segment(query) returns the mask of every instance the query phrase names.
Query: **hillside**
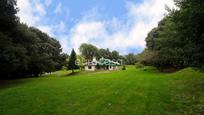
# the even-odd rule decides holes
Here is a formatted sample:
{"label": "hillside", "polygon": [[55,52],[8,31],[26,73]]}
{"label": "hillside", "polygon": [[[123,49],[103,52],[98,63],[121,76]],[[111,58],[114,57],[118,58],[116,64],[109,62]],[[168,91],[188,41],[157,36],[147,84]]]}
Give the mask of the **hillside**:
{"label": "hillside", "polygon": [[43,114],[70,114],[75,115],[84,114],[113,114],[117,115],[122,114],[122,115],[133,114],[162,114],[160,115],[169,114],[204,114],[204,90],[203,92],[204,84],[204,73],[188,68],[172,74],[165,74],[157,72],[154,68],[148,67],[146,71],[135,68],[131,66],[124,71],[116,71],[112,72],[108,71],[88,72],[81,72],[74,75],[67,75],[71,72],[64,71],[60,71],[45,77],[21,79],[17,80],[1,81],[0,96],[0,114],[14,115],[17,114],[34,114],[38,115]]}

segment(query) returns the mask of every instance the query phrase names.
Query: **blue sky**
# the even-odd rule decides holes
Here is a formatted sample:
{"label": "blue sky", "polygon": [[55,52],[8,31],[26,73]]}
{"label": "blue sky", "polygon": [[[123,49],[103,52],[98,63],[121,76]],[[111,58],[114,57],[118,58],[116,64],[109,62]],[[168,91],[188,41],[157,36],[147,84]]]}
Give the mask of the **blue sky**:
{"label": "blue sky", "polygon": [[78,53],[79,46],[83,43],[90,43],[95,45],[100,48],[108,48],[111,50],[116,50],[123,54],[134,53],[138,53],[142,51],[145,47],[145,38],[147,34],[152,28],[156,27],[158,23],[164,16],[166,12],[165,9],[165,5],[173,7],[173,0],[17,0],[17,4],[20,9],[19,15],[21,22],[28,24],[30,26],[34,26],[47,33],[51,36],[59,40],[62,46],[65,53],[70,53],[70,51],[73,47]]}

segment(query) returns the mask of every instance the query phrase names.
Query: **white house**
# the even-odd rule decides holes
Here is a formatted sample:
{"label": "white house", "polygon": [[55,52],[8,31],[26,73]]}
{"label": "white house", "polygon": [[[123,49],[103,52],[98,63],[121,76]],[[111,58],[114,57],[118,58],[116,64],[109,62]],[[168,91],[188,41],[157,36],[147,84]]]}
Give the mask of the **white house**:
{"label": "white house", "polygon": [[90,71],[95,71],[96,69],[96,67],[98,62],[95,57],[94,57],[92,61],[91,62],[87,62],[85,65],[85,70]]}
{"label": "white house", "polygon": [[86,63],[85,66],[85,70],[88,71],[103,70],[118,70],[118,66],[120,66],[120,63],[113,61],[109,60],[111,59],[100,58],[98,62],[95,57],[94,57],[92,61]]}

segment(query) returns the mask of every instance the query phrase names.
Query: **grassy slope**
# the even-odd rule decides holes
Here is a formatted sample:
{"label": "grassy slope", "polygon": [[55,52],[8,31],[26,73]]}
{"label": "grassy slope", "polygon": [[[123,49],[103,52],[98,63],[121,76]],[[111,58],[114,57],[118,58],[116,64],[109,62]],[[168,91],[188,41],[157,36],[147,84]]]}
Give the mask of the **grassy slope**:
{"label": "grassy slope", "polygon": [[17,114],[21,115],[24,114],[34,114],[38,115],[43,114],[70,114],[74,115],[85,114],[91,115],[95,114],[113,114],[118,115],[137,114],[141,115],[144,114],[157,114],[161,115],[170,114],[191,114],[204,113],[204,74],[193,70],[189,68],[173,74],[162,74],[150,68],[144,71],[130,67],[126,71],[104,72],[90,72],[92,73],[83,72],[72,76],[66,77],[68,72],[64,71],[58,72],[55,74],[40,78],[33,78],[10,81],[6,82],[7,85],[0,86],[0,114],[4,115],[8,114],[12,115]]}

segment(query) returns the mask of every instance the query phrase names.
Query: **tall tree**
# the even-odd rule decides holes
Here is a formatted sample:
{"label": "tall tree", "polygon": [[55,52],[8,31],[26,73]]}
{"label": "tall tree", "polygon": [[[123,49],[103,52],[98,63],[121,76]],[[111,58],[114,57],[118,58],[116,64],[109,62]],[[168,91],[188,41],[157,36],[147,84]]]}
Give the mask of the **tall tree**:
{"label": "tall tree", "polygon": [[113,60],[117,60],[121,58],[118,51],[115,50],[111,52],[111,59]]}
{"label": "tall tree", "polygon": [[21,24],[16,14],[18,10],[16,6],[16,0],[1,0],[0,3],[0,58],[0,74],[4,77],[11,76],[15,77],[18,76],[33,75],[37,76],[42,73],[45,72],[50,72],[55,71],[61,69],[61,68],[64,64],[66,57],[62,52],[61,46],[57,40],[49,36],[38,29],[33,27],[29,27],[25,24]]}
{"label": "tall tree", "polygon": [[16,0],[0,0],[0,31],[11,31],[11,29],[15,26],[18,21],[18,17],[16,15],[18,11],[18,8],[16,6]]}
{"label": "tall tree", "polygon": [[161,66],[173,66],[177,68],[181,68],[189,66],[203,68],[204,64],[203,57],[204,59],[204,45],[203,47],[204,41],[204,21],[203,23],[204,17],[204,1],[202,0],[175,0],[175,3],[178,8],[177,9],[169,10],[170,11],[168,15],[161,21],[160,22],[157,28],[156,28],[151,31],[146,39],[147,43],[147,46],[148,50],[153,50],[153,52],[155,52],[157,56],[156,57],[160,60],[155,63],[155,64]]}
{"label": "tall tree", "polygon": [[97,48],[97,47],[91,44],[87,44],[85,43],[81,45],[79,49],[82,55],[82,57],[83,55],[85,59],[90,61],[91,59],[92,61],[92,58],[97,56],[98,49]]}
{"label": "tall tree", "polygon": [[102,48],[98,50],[98,58],[102,58],[101,57],[110,59],[112,54],[111,53],[109,49],[107,49],[109,48],[105,49]]}
{"label": "tall tree", "polygon": [[78,69],[79,68],[76,64],[77,59],[76,54],[73,48],[70,55],[70,58],[68,64],[68,70],[72,70],[72,73],[74,73],[74,69]]}

